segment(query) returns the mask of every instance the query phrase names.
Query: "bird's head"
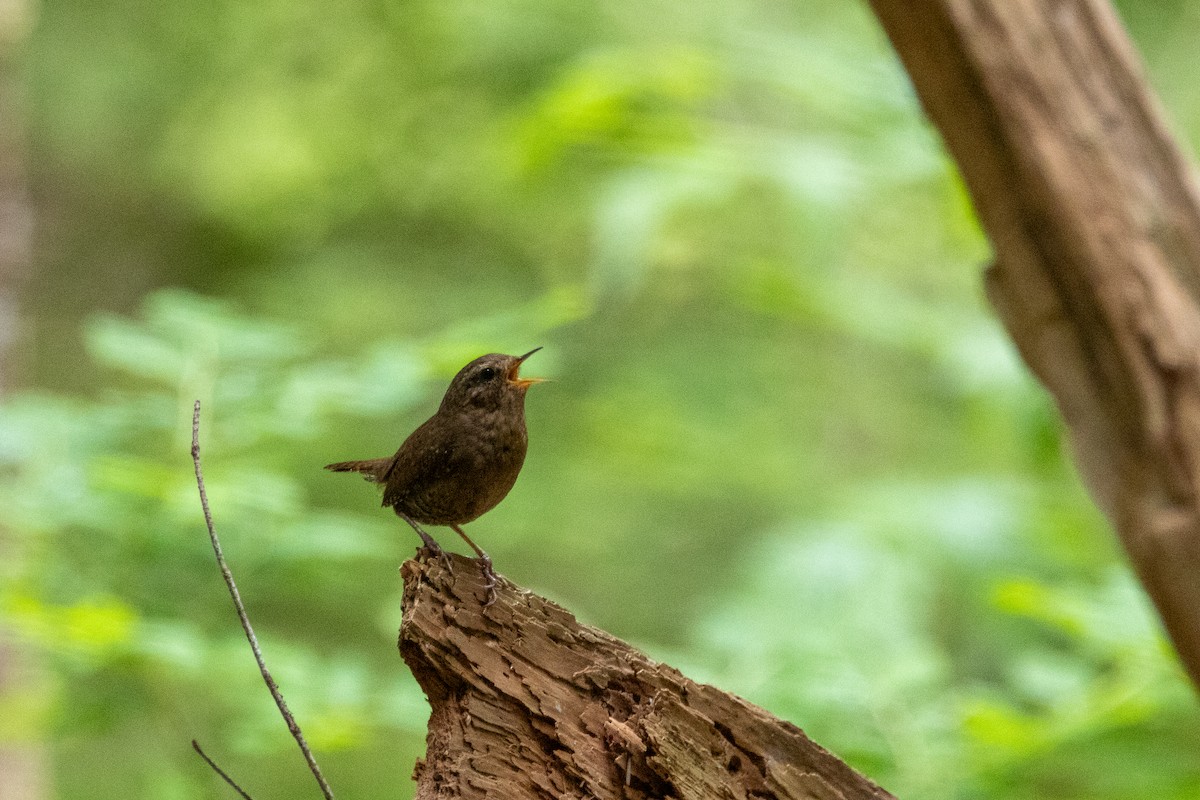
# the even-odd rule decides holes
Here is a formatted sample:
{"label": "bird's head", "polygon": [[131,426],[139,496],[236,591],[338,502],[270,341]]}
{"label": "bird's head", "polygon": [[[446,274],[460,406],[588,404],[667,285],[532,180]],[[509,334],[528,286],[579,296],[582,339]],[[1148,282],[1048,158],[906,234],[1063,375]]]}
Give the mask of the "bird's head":
{"label": "bird's head", "polygon": [[452,381],[442,401],[442,408],[463,408],[467,407],[498,408],[514,403],[520,405],[528,388],[535,383],[543,382],[541,378],[524,378],[519,375],[521,365],[531,355],[542,348],[538,347],[520,356],[516,356],[492,353],[475,359],[460,370]]}

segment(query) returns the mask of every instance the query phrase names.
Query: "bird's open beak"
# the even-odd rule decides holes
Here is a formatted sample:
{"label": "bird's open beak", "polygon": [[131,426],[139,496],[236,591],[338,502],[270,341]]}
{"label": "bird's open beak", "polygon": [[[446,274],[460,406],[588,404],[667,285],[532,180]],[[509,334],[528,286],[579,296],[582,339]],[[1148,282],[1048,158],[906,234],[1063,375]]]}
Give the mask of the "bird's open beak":
{"label": "bird's open beak", "polygon": [[510,368],[507,375],[507,380],[512,384],[523,390],[527,390],[529,386],[545,381],[540,378],[521,378],[519,375],[519,370],[522,363],[529,357],[542,348],[538,347],[517,358]]}

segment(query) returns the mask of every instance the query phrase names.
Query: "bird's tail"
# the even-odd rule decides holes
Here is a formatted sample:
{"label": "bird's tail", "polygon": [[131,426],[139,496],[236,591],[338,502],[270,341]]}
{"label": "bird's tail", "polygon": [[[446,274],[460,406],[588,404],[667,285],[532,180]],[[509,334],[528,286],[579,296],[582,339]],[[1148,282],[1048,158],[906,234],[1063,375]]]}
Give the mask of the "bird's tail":
{"label": "bird's tail", "polygon": [[371,482],[376,482],[380,481],[391,464],[392,458],[380,458],[368,460],[341,462],[326,465],[325,469],[336,472],[357,472],[362,474],[365,479]]}

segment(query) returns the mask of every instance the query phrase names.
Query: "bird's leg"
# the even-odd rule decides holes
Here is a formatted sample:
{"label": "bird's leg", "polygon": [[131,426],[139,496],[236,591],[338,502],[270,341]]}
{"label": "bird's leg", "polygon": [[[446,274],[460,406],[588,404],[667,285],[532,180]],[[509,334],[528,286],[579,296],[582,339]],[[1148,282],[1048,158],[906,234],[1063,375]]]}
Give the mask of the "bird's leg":
{"label": "bird's leg", "polygon": [[410,517],[397,510],[396,514],[409,524],[417,533],[422,540],[425,546],[433,555],[441,560],[448,572],[453,573],[451,558],[442,547]]}
{"label": "bird's leg", "polygon": [[485,581],[485,586],[488,598],[484,604],[485,609],[496,601],[496,593],[497,577],[490,556],[471,540],[459,525],[453,524],[448,526],[462,537],[477,554]]}

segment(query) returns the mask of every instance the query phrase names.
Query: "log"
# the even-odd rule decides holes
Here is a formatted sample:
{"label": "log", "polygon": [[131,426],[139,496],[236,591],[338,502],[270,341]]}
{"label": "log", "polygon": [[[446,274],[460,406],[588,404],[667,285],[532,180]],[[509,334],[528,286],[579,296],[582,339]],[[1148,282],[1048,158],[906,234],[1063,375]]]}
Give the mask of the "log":
{"label": "log", "polygon": [[1200,195],[1189,163],[1174,142],[1119,19],[1105,0],[870,0],[904,65],[923,104],[959,167],[996,256],[986,278],[988,296],[1027,364],[1052,394],[1065,421],[1078,467],[1095,501],[1111,520],[1193,682],[1200,686],[1200,228]]}
{"label": "log", "polygon": [[455,554],[451,573],[438,559],[409,560],[401,569],[405,584],[399,650],[431,704],[426,756],[416,764],[417,799],[533,798],[671,798],[703,800],[746,798],[881,800],[892,796],[810,740],[800,729],[735,696],[693,681],[609,634],[578,622],[565,608],[500,578],[496,603],[484,609],[485,590],[477,563]]}

